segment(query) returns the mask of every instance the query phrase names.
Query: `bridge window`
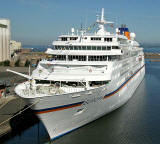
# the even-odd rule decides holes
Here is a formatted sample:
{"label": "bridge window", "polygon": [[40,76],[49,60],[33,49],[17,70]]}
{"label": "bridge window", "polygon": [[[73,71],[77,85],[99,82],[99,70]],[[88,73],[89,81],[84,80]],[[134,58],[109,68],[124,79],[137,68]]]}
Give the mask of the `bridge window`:
{"label": "bridge window", "polygon": [[70,37],[70,40],[77,40],[79,38],[77,37]]}
{"label": "bridge window", "polygon": [[101,41],[101,38],[99,37],[91,37],[91,40],[97,41]]}
{"label": "bridge window", "polygon": [[67,37],[63,37],[62,36],[61,41],[67,41]]}

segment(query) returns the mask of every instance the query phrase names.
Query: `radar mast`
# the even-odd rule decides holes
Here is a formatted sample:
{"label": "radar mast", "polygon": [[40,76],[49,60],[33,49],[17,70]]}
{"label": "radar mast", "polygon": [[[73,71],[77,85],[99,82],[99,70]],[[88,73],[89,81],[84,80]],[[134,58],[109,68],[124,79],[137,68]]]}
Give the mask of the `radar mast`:
{"label": "radar mast", "polygon": [[104,18],[104,8],[102,8],[101,19],[99,20],[98,18],[96,22],[97,23],[99,28],[98,27],[97,35],[106,35],[111,33],[109,32],[107,32],[104,26],[107,24],[113,24],[113,22],[107,22]]}

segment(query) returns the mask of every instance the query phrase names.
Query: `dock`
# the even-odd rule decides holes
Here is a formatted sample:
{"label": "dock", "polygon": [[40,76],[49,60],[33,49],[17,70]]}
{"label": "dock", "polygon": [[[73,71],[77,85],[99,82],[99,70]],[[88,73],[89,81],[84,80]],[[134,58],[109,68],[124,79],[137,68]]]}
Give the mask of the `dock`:
{"label": "dock", "polygon": [[[0,81],[5,83],[9,83],[10,87],[7,88],[7,91],[4,97],[0,97],[0,137],[1,137],[8,133],[12,131],[13,124],[11,124],[11,120],[8,119],[10,119],[11,118],[17,113],[23,109],[26,105],[26,103],[19,97],[14,93],[14,89],[17,84],[27,80],[27,79],[24,78],[8,72],[6,72],[6,69],[10,69],[27,74],[28,74],[28,68],[26,67],[0,67]],[[6,121],[5,123],[2,122]],[[6,120],[10,120],[8,121]],[[1,124],[2,123],[4,124]]]}
{"label": "dock", "polygon": [[[0,125],[0,137],[1,137],[6,134],[10,132],[11,132],[12,128],[11,129],[10,121],[7,121],[6,120],[10,119],[13,115],[25,107],[26,103],[20,98],[15,96],[8,96],[8,98],[2,98],[0,104],[0,124],[2,123],[4,124]],[[5,121],[6,121],[7,122],[3,123]]]}

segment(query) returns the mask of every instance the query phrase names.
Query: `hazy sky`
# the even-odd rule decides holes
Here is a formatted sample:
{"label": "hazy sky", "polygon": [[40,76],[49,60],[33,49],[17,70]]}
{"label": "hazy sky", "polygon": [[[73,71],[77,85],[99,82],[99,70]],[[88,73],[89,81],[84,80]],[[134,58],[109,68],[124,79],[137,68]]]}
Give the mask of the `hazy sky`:
{"label": "hazy sky", "polygon": [[21,41],[23,45],[47,45],[51,43],[59,35],[63,33],[68,33],[71,27],[80,28],[81,23],[89,25],[95,22],[96,18],[96,14],[101,13],[101,8],[105,8],[105,17],[119,24],[124,23],[128,25],[130,31],[135,31],[136,35],[137,35],[136,39],[140,42],[151,43],[160,43],[160,0],[0,0],[0,18],[7,18],[11,20],[11,38],[18,41]]}

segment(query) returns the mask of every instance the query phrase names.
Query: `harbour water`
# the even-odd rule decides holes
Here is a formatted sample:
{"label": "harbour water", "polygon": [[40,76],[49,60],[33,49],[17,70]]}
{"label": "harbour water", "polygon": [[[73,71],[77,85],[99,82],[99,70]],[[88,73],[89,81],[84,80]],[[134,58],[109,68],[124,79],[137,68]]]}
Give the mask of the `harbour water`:
{"label": "harbour water", "polygon": [[[159,126],[160,120],[160,62],[152,62],[146,61],[146,74],[144,79],[140,85],[137,89],[132,98],[124,105],[120,108],[107,115],[74,131],[52,142],[54,144],[86,144],[90,143],[95,144],[107,144],[105,143],[112,144],[156,144],[160,143],[160,124]],[[49,143],[49,137],[44,127],[40,121],[31,127],[21,132],[17,132],[16,134],[11,134],[6,136],[2,139],[0,139],[0,144],[42,144]],[[22,124],[25,125],[25,120]]]}

